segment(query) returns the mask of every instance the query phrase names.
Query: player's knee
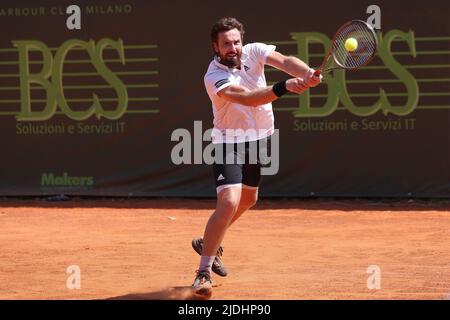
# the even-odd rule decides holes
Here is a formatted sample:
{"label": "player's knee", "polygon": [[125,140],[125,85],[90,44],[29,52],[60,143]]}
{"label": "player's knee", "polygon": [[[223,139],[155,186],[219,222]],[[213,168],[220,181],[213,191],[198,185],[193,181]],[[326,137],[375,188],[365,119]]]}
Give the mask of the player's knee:
{"label": "player's knee", "polygon": [[228,196],[221,198],[218,202],[218,207],[223,210],[222,211],[232,214],[236,211],[239,205],[239,198],[234,196]]}

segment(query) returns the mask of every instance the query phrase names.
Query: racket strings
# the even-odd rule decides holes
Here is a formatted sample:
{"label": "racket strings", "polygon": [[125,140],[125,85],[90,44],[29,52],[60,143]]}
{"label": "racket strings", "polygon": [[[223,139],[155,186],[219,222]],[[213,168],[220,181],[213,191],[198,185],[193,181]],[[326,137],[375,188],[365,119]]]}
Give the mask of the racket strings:
{"label": "racket strings", "polygon": [[[366,65],[372,58],[376,50],[377,43],[375,34],[371,28],[361,21],[352,21],[352,22],[344,26],[337,32],[333,45],[333,57],[337,64],[347,69],[354,69]],[[345,47],[345,41],[350,38],[354,38],[357,42],[357,48],[353,51],[348,51]]]}

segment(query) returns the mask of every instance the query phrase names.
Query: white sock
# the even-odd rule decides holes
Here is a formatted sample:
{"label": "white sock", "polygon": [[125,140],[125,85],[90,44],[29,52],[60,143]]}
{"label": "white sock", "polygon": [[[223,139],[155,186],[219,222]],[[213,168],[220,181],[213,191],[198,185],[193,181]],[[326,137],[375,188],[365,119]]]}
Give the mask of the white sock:
{"label": "white sock", "polygon": [[215,259],[215,256],[201,256],[200,262],[199,271],[203,271],[205,270],[209,272],[211,272],[212,265]]}

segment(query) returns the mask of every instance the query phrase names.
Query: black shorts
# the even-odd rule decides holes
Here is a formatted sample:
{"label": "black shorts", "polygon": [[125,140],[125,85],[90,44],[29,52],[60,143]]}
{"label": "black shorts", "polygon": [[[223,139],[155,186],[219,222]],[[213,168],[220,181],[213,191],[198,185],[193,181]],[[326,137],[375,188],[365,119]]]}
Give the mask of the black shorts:
{"label": "black shorts", "polygon": [[256,141],[251,142],[215,144],[214,149],[215,163],[212,165],[214,178],[217,192],[228,186],[241,184],[248,187],[257,188],[261,181],[261,168],[270,165],[270,146],[271,141],[269,137]]}

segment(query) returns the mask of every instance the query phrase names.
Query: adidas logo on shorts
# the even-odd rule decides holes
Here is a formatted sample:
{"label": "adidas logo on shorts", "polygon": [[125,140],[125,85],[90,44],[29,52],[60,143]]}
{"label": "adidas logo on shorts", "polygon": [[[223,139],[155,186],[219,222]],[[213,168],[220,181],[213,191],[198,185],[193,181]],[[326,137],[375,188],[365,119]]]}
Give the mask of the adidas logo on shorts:
{"label": "adidas logo on shorts", "polygon": [[221,173],[217,179],[217,181],[220,181],[225,179],[225,178]]}

